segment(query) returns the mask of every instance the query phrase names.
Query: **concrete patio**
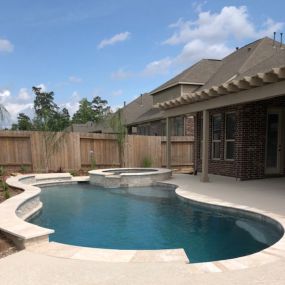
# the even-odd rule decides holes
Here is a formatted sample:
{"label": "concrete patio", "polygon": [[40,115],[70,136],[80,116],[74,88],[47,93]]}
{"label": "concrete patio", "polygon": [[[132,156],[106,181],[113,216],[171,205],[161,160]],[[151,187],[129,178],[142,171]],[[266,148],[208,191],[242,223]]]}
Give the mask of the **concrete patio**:
{"label": "concrete patio", "polygon": [[[228,271],[217,273],[198,273],[192,265],[177,263],[115,263],[87,261],[53,257],[35,252],[25,250],[0,260],[0,276],[1,284],[77,284],[192,284],[285,284],[285,251],[278,253],[279,259],[263,265],[257,265],[247,269]],[[223,201],[229,203],[242,205],[285,216],[285,178],[277,178],[239,182],[232,178],[210,176],[210,183],[201,183],[198,176],[182,175],[174,175],[173,179],[169,180],[169,183],[177,184],[182,189],[192,195],[202,196],[214,201]]]}

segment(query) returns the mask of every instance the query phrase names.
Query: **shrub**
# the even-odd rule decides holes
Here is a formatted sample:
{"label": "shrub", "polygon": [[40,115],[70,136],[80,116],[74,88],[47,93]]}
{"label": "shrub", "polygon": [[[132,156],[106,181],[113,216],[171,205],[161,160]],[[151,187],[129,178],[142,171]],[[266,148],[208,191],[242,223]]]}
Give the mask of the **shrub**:
{"label": "shrub", "polygon": [[9,190],[5,190],[7,191],[4,191],[4,197],[5,199],[9,199],[10,198],[10,194]]}
{"label": "shrub", "polygon": [[26,165],[21,165],[20,168],[20,172],[23,173],[27,173],[28,168],[27,167]]}
{"label": "shrub", "polygon": [[10,198],[10,194],[9,190],[8,185],[2,178],[0,181],[0,183],[1,187],[4,193],[4,198],[6,199]]}
{"label": "shrub", "polygon": [[148,168],[152,166],[152,162],[151,158],[147,157],[146,156],[143,160],[142,166],[145,168]]}
{"label": "shrub", "polygon": [[5,174],[5,170],[4,166],[0,166],[0,177],[3,177]]}
{"label": "shrub", "polygon": [[71,172],[70,170],[70,174],[73,176],[79,176],[78,172],[76,170],[72,170]]}
{"label": "shrub", "polygon": [[91,167],[92,169],[96,169],[96,162],[95,158],[92,158],[91,161]]}

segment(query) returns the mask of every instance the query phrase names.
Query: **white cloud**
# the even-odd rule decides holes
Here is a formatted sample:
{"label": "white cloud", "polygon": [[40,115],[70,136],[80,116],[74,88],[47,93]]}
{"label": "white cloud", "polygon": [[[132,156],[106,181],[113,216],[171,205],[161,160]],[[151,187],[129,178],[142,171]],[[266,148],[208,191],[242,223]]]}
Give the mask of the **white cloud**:
{"label": "white cloud", "polygon": [[47,90],[47,86],[44,84],[42,83],[40,84],[35,87],[40,88],[41,88],[42,93],[43,92],[46,92]]}
{"label": "white cloud", "polygon": [[181,52],[176,57],[172,59],[172,65],[178,65],[182,66],[189,65],[203,58],[216,58],[220,59],[231,52],[233,50],[224,43],[214,43],[210,45],[206,42],[198,39],[191,41],[185,45],[184,46]]}
{"label": "white cloud", "polygon": [[154,61],[148,64],[147,65],[143,71],[142,74],[144,76],[151,76],[158,75],[167,74],[172,63],[172,59],[168,57],[167,57],[160,60]]}
{"label": "white cloud", "polygon": [[69,78],[69,82],[74,83],[81,83],[82,81],[82,79],[76,76],[70,76]]}
{"label": "white cloud", "polygon": [[121,90],[116,90],[112,92],[112,96],[115,97],[119,97],[123,95],[123,91]]}
{"label": "white cloud", "polygon": [[124,32],[117,34],[110,38],[102,40],[99,44],[98,47],[100,49],[110,45],[114,45],[115,43],[122,42],[126,40],[130,37],[131,33],[126,31],[127,32]]}
{"label": "white cloud", "polygon": [[71,100],[68,102],[64,103],[60,105],[61,108],[65,108],[64,107],[68,109],[70,116],[74,116],[73,115],[79,108],[79,102],[81,98],[80,94],[76,91],[74,91],[71,96]]}
{"label": "white cloud", "polygon": [[0,38],[0,53],[9,53],[13,52],[14,48],[14,46],[9,40]]}
{"label": "white cloud", "polygon": [[279,22],[275,22],[270,18],[268,18],[266,22],[263,25],[264,28],[259,31],[258,34],[259,37],[272,36],[274,32],[281,31],[283,29],[284,25],[284,23]]}
{"label": "white cloud", "polygon": [[19,90],[18,99],[25,101],[29,100],[31,99],[31,95],[29,93],[27,88],[22,88]]}
{"label": "white cloud", "polygon": [[[9,89],[5,89],[1,91],[0,92],[0,103],[5,107],[9,114],[9,116],[5,122],[4,121],[4,125],[2,121],[2,126],[5,127],[10,127],[11,123],[15,122],[17,121],[17,117],[20,112],[23,112],[28,115],[31,116],[33,115],[33,102],[27,100],[32,98],[31,97],[27,98],[27,89],[25,88],[20,88],[20,89],[17,96],[13,95],[12,93]],[[29,101],[27,102],[21,103],[18,99],[22,100]]]}
{"label": "white cloud", "polygon": [[266,25],[264,30],[258,30],[250,19],[247,8],[244,6],[239,7],[229,6],[224,8],[218,13],[212,13],[209,11],[199,13],[197,21],[185,21],[180,19],[169,27],[172,28],[177,29],[172,36],[163,42],[165,44],[172,45],[185,44],[192,40],[199,39],[205,41],[210,44],[213,43],[222,42],[230,38],[238,39],[238,40],[247,38],[252,39],[258,38],[262,35],[271,35],[272,28],[279,30],[283,27],[283,23],[277,23],[272,20],[266,20]]}
{"label": "white cloud", "polygon": [[195,1],[197,2],[193,2],[192,6],[195,12],[199,13],[203,11],[202,10],[203,6],[207,4],[207,1],[201,1],[203,2]]}
{"label": "white cloud", "polygon": [[22,112],[28,115],[32,114],[33,112],[33,103],[26,103],[22,104],[13,102],[9,102],[5,104],[5,107],[8,111],[11,117],[11,121],[16,122],[18,114]]}
{"label": "white cloud", "polygon": [[122,68],[116,71],[111,74],[111,78],[116,80],[120,80],[127,79],[133,76],[134,74],[131,72],[127,71]]}
{"label": "white cloud", "polygon": [[6,89],[2,90],[0,90],[0,102],[1,104],[6,103],[4,102],[8,99],[7,98],[11,96],[11,94],[10,90]]}
{"label": "white cloud", "polygon": [[182,45],[181,51],[175,56],[153,61],[147,65],[142,73],[149,76],[165,74],[172,68],[181,68],[194,63],[203,58],[211,58],[220,59],[232,52],[235,48],[229,44],[230,41],[241,42],[253,40],[266,36],[272,36],[274,31],[278,32],[284,27],[284,23],[276,22],[272,19],[268,19],[258,28],[251,20],[246,6],[234,7],[236,6],[229,6],[223,7],[219,13],[213,13],[210,11],[202,11],[205,2],[200,3],[196,2],[194,6],[198,15],[196,20],[184,20],[180,18],[177,22],[170,25],[169,27],[174,30],[173,34],[161,44],[166,45]]}

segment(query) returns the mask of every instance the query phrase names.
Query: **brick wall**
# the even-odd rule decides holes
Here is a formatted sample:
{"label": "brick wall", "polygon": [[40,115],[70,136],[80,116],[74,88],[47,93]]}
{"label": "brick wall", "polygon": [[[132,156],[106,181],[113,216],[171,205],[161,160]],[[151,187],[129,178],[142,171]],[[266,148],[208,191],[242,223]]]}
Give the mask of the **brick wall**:
{"label": "brick wall", "polygon": [[[282,97],[240,105],[226,107],[213,110],[210,110],[209,135],[209,173],[235,177],[242,179],[242,180],[264,178],[265,176],[265,163],[266,129],[267,111],[268,107],[281,106],[285,107],[285,96]],[[234,157],[234,161],[225,160],[224,153],[225,144],[224,140],[225,128],[225,113],[234,111],[236,115],[235,152]],[[215,114],[222,114],[221,135],[221,143],[220,148],[221,156],[220,160],[212,160],[212,116]],[[197,171],[201,171],[201,122],[202,114],[200,111],[195,117],[195,163]],[[285,165],[283,174],[285,175]]]}
{"label": "brick wall", "polygon": [[188,136],[194,136],[194,117],[192,116],[188,116],[186,117],[185,118],[185,135]]}

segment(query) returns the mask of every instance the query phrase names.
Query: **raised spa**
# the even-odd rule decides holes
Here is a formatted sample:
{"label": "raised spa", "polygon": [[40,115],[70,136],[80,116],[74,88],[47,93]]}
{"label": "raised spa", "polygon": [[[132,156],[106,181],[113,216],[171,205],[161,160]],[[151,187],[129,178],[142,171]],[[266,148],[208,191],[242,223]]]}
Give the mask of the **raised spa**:
{"label": "raised spa", "polygon": [[94,185],[101,186],[108,188],[126,187],[133,186],[150,186],[155,183],[159,181],[167,180],[167,179],[171,178],[172,172],[171,170],[163,168],[119,168],[117,169],[101,169],[89,171],[90,179],[90,183]]}
{"label": "raised spa", "polygon": [[45,227],[54,229],[55,233],[50,236],[50,240],[68,244],[91,247],[115,249],[166,249],[183,248],[191,262],[202,262],[233,258],[250,254],[261,250],[275,243],[283,234],[282,230],[272,223],[256,219],[241,211],[233,213],[199,206],[184,202],[177,196],[173,188],[160,187],[156,186],[119,188],[109,189],[87,183],[79,184],[44,187],[40,195],[43,204],[43,208],[39,215],[33,218],[30,222]]}

